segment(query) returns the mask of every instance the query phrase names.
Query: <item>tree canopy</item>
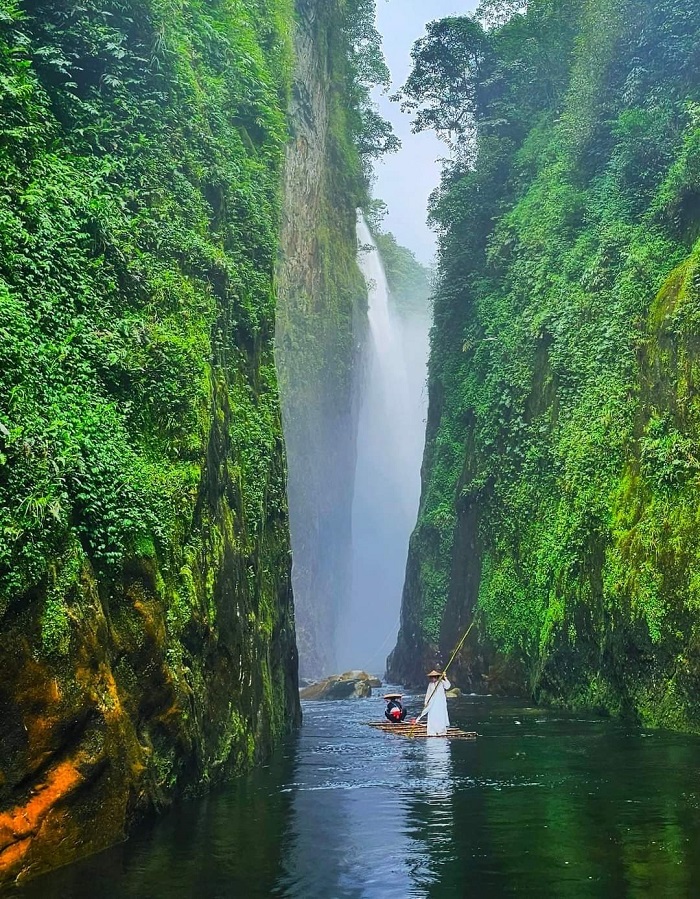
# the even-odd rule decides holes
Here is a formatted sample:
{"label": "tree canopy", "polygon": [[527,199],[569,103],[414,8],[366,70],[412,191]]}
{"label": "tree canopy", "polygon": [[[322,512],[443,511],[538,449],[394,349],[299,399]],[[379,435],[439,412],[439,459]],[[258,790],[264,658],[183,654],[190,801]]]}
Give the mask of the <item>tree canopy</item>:
{"label": "tree canopy", "polygon": [[489,43],[480,23],[469,17],[450,17],[428,23],[426,35],[417,41],[412,51],[413,66],[407,82],[397,96],[403,110],[414,114],[413,125],[414,133],[432,129],[455,153],[465,157],[472,156],[475,145],[475,118],[477,113],[480,90],[485,81],[489,56]]}

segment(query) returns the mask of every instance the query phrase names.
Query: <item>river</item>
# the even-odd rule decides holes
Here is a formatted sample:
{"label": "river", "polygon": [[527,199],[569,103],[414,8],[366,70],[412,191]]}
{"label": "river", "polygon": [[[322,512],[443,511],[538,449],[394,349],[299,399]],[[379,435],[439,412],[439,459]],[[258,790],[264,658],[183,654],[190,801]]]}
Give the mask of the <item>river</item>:
{"label": "river", "polygon": [[[481,734],[476,743],[405,739],[375,731],[362,725],[382,714],[381,698],[334,703],[306,703],[303,728],[269,764],[207,798],[185,803],[138,831],[125,844],[27,885],[16,894],[23,899],[256,899],[263,896],[302,899],[406,899],[410,897],[576,897],[688,897],[700,895],[700,737],[647,731],[587,714],[567,714],[485,697],[464,697],[450,705],[452,722]],[[415,697],[408,702],[414,710],[421,702]]]}

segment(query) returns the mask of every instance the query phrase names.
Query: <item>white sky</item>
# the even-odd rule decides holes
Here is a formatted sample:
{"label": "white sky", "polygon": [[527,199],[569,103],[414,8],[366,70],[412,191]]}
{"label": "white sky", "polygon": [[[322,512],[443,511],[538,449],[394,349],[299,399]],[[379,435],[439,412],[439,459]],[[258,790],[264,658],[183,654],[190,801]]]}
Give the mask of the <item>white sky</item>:
{"label": "white sky", "polygon": [[[428,197],[439,181],[440,164],[436,161],[447,154],[447,148],[430,133],[411,134],[410,117],[402,113],[398,104],[390,102],[387,96],[380,96],[378,101],[381,114],[391,121],[402,143],[402,149],[396,154],[388,155],[376,166],[377,182],[374,189],[375,196],[385,201],[390,209],[384,224],[385,228],[393,232],[399,243],[413,250],[422,262],[430,263],[435,251],[435,240],[426,223]],[[478,0],[377,0],[377,26],[383,37],[385,55],[393,80],[391,94],[403,85],[410,70],[410,52],[416,39],[422,36],[427,22],[451,15],[464,15],[473,12]]]}

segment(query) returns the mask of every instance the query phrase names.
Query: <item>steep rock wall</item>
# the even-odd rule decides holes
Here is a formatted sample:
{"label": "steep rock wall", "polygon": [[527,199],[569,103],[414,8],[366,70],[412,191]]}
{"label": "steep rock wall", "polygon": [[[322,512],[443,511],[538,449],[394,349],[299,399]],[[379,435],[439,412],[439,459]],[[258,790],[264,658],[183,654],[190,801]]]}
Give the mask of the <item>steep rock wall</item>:
{"label": "steep rock wall", "polygon": [[0,883],[39,873],[121,840],[136,816],[211,785],[261,759],[299,717],[283,442],[273,355],[274,289],[290,46],[291,10],[285,2],[190,5],[26,0],[0,4],[0,59],[3,132],[0,141],[0,806]]}
{"label": "steep rock wall", "polygon": [[351,517],[354,479],[361,351],[366,325],[367,290],[357,264],[356,209],[365,200],[364,181],[348,118],[346,86],[347,48],[343,35],[344,3],[307,0],[297,3],[296,64],[290,109],[291,138],[286,159],[281,261],[278,274],[279,294],[276,341],[289,465],[288,486],[294,561],[294,587],[301,672],[306,677],[319,677],[333,672],[338,611],[348,604],[351,579]]}
{"label": "steep rock wall", "polygon": [[419,681],[424,665],[446,657],[475,614],[479,623],[455,670],[461,687],[527,691],[542,700],[630,715],[650,724],[699,731],[696,582],[698,539],[695,511],[698,493],[696,367],[698,188],[698,127],[697,27],[692,3],[590,0],[580,5],[531,1],[528,13],[480,38],[485,70],[477,75],[473,129],[477,150],[476,163],[449,171],[433,211],[441,230],[441,257],[430,368],[430,409],[419,522],[411,544],[400,637],[389,666],[394,677]]}

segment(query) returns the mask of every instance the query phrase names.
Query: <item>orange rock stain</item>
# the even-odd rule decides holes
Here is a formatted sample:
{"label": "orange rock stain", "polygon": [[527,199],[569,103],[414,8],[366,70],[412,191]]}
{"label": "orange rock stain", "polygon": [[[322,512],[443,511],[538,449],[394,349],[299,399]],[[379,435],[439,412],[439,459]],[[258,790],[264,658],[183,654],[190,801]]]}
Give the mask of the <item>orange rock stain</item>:
{"label": "orange rock stain", "polygon": [[74,761],[65,761],[56,765],[48,774],[44,782],[36,787],[25,803],[0,814],[0,880],[20,866],[31,845],[33,837],[39,832],[47,816],[58,802],[66,798],[83,780]]}

